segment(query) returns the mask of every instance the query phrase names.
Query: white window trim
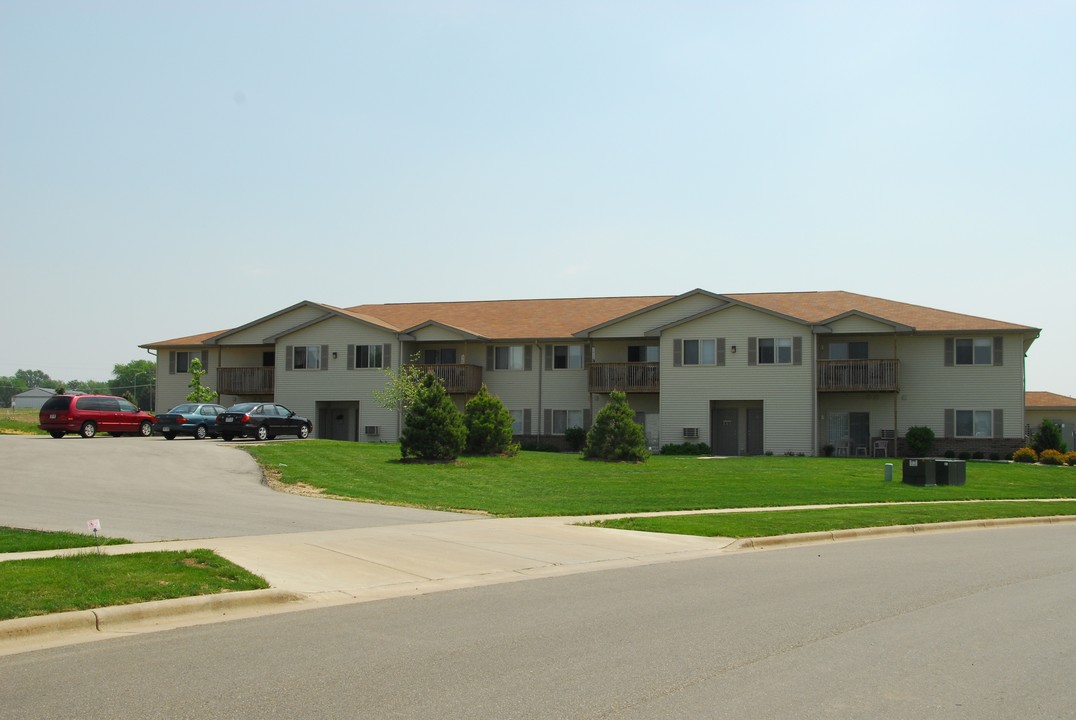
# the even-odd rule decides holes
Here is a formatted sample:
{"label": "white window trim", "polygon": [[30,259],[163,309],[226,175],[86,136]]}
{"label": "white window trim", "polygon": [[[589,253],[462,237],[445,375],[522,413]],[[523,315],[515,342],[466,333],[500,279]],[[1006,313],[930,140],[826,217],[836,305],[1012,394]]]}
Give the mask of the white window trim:
{"label": "white window trim", "polygon": [[[383,344],[378,344],[365,343],[355,345],[355,370],[369,370],[367,369],[381,370],[384,366]],[[375,348],[378,359],[378,365],[360,365],[360,348],[367,348],[367,356],[368,358]]]}
{"label": "white window trim", "polygon": [[[994,354],[994,341],[992,337],[985,338],[979,337],[956,337],[953,343],[953,362],[954,366],[964,367],[981,366],[993,366]],[[971,362],[960,362],[960,350],[959,346],[961,342],[971,342]],[[986,362],[977,362],[978,355],[977,350],[984,347],[987,349],[989,354]]]}
{"label": "white window trim", "polygon": [[[553,345],[552,370],[579,370],[584,368],[584,346],[577,344],[561,344],[559,345]],[[567,366],[561,368],[556,366],[558,348],[565,348]],[[573,360],[578,363],[573,365]]]}
{"label": "white window trim", "polygon": [[[713,366],[717,366],[717,343],[715,338],[687,338],[682,340],[681,361],[681,365],[686,367]],[[688,356],[687,345],[691,342],[698,343],[698,362],[688,362]],[[711,353],[712,361],[706,362],[703,361],[705,354],[703,350],[704,343],[709,344],[712,348]]]}
{"label": "white window trim", "polygon": [[[292,367],[293,371],[316,370],[321,370],[321,345],[295,345],[292,349]],[[304,365],[300,368],[297,361],[300,351],[304,353]],[[309,363],[313,357],[313,366]],[[311,347],[314,351],[311,356]]]}
{"label": "white window trim", "polygon": [[[566,430],[572,428],[583,428],[584,416],[583,410],[576,410],[554,409],[552,412],[552,426],[549,430],[551,435],[562,435],[566,434]],[[563,426],[558,432],[558,417],[564,417]],[[578,416],[578,424],[572,423],[573,416]]]}
{"label": "white window trim", "polygon": [[[969,409],[954,409],[953,416],[953,429],[954,437],[959,438],[990,438],[994,437],[994,428],[993,426],[994,414],[993,410]],[[972,434],[960,434],[960,415],[964,413],[971,413],[971,426]],[[976,416],[985,415],[988,420],[989,425],[988,432],[984,435],[975,433],[976,423]]]}
{"label": "white window trim", "polygon": [[[773,337],[760,337],[756,339],[756,365],[792,365],[794,362],[794,343],[792,336],[775,336]],[[762,343],[765,341],[772,341],[774,358],[772,362],[766,361],[762,359]],[[780,358],[782,347],[778,344],[782,341],[787,341],[788,360],[783,362]]]}
{"label": "white window trim", "polygon": [[[525,351],[523,345],[497,345],[494,350],[494,371],[521,371],[525,369]],[[508,349],[509,353],[509,360],[507,368],[498,366],[499,355],[498,351],[504,349]],[[517,350],[518,352],[518,367],[515,366],[517,358]]]}

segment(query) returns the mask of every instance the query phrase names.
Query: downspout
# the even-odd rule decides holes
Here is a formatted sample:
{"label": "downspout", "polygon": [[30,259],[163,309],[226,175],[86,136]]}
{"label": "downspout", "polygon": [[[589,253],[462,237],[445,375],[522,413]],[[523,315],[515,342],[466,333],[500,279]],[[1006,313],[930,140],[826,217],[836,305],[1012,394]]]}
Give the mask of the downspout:
{"label": "downspout", "polygon": [[544,423],[543,404],[543,385],[544,357],[542,353],[542,349],[536,338],[533,342],[536,348],[536,357],[534,361],[538,366],[538,416],[535,425],[537,429],[536,440],[536,450],[540,445],[540,439],[544,430],[547,434],[550,429],[542,427]]}
{"label": "downspout", "polygon": [[157,399],[158,390],[160,385],[159,378],[159,371],[160,369],[158,360],[159,360],[158,356],[151,348],[146,348],[147,354],[154,358],[155,372],[153,400],[153,405],[152,410],[156,410],[158,397]]}
{"label": "downspout", "polygon": [[817,332],[817,327],[812,327],[812,348],[810,362],[811,366],[812,406],[811,412],[812,424],[812,455],[817,455],[819,448],[819,421],[818,384],[818,370],[817,359],[819,339]]}
{"label": "downspout", "polygon": [[896,364],[895,370],[896,374],[896,389],[893,400],[893,456],[896,457],[898,453],[898,432],[897,428],[898,418],[898,406],[901,390],[900,363],[897,357],[897,339],[896,332],[893,333],[893,357]]}

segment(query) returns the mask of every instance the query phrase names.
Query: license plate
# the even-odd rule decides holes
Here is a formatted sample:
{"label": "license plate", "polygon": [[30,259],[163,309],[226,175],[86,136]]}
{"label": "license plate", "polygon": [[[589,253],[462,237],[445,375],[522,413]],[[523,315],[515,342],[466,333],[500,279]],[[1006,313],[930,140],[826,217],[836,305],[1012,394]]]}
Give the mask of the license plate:
{"label": "license plate", "polygon": [[165,426],[161,428],[162,432],[168,432],[170,431],[170,427],[166,426]]}
{"label": "license plate", "polygon": [[49,417],[51,419],[56,419],[56,414],[50,414]]}
{"label": "license plate", "polygon": [[227,417],[224,419],[226,420],[224,421],[228,423],[233,422],[233,418]]}

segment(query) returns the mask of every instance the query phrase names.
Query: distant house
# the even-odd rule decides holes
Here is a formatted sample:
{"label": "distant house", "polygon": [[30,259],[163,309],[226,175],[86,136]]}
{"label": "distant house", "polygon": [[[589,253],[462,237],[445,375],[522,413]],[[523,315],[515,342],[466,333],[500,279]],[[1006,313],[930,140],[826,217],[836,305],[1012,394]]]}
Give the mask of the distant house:
{"label": "distant house", "polygon": [[1076,398],[1066,396],[1050,392],[1038,391],[1030,391],[1025,394],[1025,420],[1028,434],[1033,433],[1043,420],[1048,418],[1059,425],[1062,430],[1062,438],[1071,450],[1076,448]]}
{"label": "distant house", "polygon": [[55,394],[55,389],[35,387],[21,393],[17,394],[12,397],[12,408],[17,408],[40,409],[44,402]]}
{"label": "distant house", "polygon": [[840,291],[722,294],[696,289],[677,296],[621,297],[369,304],[343,308],[307,301],[283,308],[235,328],[144,344],[157,354],[156,407],[181,403],[188,390],[190,361],[199,359],[222,403],[272,401],[313,419],[317,438],[373,442],[398,440],[403,417],[379,404],[376,394],[403,364],[417,364],[439,378],[460,409],[484,384],[511,411],[516,438],[556,444],[570,427],[588,427],[613,390],[625,391],[651,446],[704,441],[719,455],[803,454],[878,455],[904,451],[904,433],[912,426],[930,426],[938,439],[934,451],[1010,452],[1025,442],[1024,358],[1040,332],[1037,328]]}

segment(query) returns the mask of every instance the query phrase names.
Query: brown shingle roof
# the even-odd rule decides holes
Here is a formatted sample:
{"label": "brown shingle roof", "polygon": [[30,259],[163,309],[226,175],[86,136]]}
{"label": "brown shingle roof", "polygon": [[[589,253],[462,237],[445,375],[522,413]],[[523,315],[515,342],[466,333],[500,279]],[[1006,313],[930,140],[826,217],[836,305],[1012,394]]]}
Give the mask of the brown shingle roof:
{"label": "brown shingle roof", "polygon": [[209,339],[229,330],[218,330],[212,332],[204,333],[178,338],[143,344],[139,347],[148,348],[187,347],[200,345]]}
{"label": "brown shingle roof", "polygon": [[914,328],[917,332],[994,331],[1028,331],[1037,332],[1037,328],[994,320],[843,291],[819,291],[811,292],[729,294],[723,296],[748,304],[757,306],[813,324],[817,324],[848,312],[857,311]]}
{"label": "brown shingle roof", "polygon": [[1030,408],[1076,408],[1076,398],[1045,391],[1029,391],[1025,393],[1025,407]]}

